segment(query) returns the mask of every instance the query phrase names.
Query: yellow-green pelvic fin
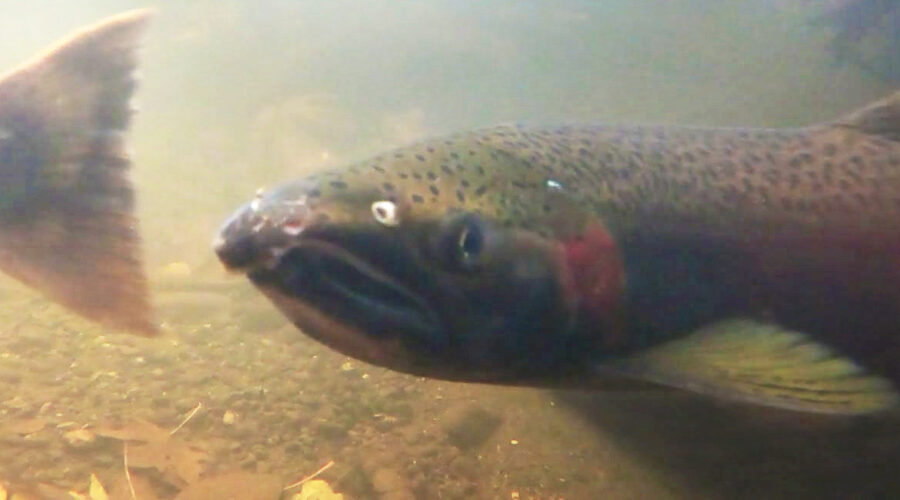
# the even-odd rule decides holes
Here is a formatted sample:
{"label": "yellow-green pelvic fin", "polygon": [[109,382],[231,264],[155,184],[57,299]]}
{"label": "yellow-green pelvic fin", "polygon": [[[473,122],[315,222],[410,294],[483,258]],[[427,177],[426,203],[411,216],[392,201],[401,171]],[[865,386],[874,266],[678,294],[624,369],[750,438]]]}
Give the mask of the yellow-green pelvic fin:
{"label": "yellow-green pelvic fin", "polygon": [[683,338],[662,344],[618,363],[614,367],[635,376],[658,383],[712,395],[786,409],[833,414],[863,414],[881,411],[894,407],[900,402],[896,388],[887,379],[868,373],[856,363],[804,334],[757,321],[736,319],[713,324]]}

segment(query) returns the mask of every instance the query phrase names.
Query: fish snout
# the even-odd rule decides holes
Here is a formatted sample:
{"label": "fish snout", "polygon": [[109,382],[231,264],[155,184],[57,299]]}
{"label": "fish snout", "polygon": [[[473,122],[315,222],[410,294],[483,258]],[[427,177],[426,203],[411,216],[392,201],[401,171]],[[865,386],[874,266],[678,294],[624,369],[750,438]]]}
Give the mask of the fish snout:
{"label": "fish snout", "polygon": [[287,249],[294,245],[307,225],[309,212],[303,204],[277,199],[257,199],[241,207],[225,222],[213,242],[213,249],[224,266],[230,270],[244,270],[261,266],[274,266]]}
{"label": "fish snout", "polygon": [[231,270],[237,270],[249,267],[257,260],[258,254],[254,240],[251,235],[247,235],[229,240],[224,239],[220,234],[213,242],[213,248],[219,259],[225,267]]}
{"label": "fish snout", "polygon": [[258,231],[253,228],[258,229],[262,219],[256,215],[248,203],[238,209],[222,226],[213,241],[213,249],[224,266],[230,270],[238,270],[250,267],[259,260],[260,250],[257,240]]}

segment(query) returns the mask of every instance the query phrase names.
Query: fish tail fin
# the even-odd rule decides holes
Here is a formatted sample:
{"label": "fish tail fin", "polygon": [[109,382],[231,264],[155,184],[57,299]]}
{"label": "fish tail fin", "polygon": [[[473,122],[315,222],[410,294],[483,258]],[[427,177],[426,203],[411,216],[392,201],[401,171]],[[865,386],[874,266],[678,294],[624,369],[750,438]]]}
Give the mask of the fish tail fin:
{"label": "fish tail fin", "polygon": [[893,141],[900,141],[900,91],[897,91],[887,97],[870,104],[837,120],[835,125],[851,128],[867,134],[880,136]]}
{"label": "fish tail fin", "polygon": [[0,77],[0,269],[82,316],[105,325],[147,335],[155,333],[146,279],[143,271],[132,188],[128,175],[131,164],[126,148],[126,134],[133,114],[130,101],[135,85],[136,49],[150,12],[142,10],[121,14],[84,28],[35,59]]}

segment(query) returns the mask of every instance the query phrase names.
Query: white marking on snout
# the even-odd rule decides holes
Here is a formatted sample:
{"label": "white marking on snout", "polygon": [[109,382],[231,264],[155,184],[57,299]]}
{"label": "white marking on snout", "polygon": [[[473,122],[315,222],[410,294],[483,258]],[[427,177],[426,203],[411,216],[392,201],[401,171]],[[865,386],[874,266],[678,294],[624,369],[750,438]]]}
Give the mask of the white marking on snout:
{"label": "white marking on snout", "polygon": [[271,257],[275,259],[279,259],[287,252],[287,248],[281,247],[272,247],[270,250]]}
{"label": "white marking on snout", "polygon": [[268,250],[268,257],[261,264],[268,269],[275,269],[279,265],[281,258],[293,247],[270,247]]}
{"label": "white marking on snout", "polygon": [[250,204],[250,208],[253,212],[257,212],[260,208],[262,198],[265,192],[264,188],[262,186],[256,190],[255,196]]}
{"label": "white marking on snout", "polygon": [[282,225],[282,231],[286,234],[290,236],[294,237],[300,234],[304,231],[305,227],[304,225],[298,222],[290,222]]}
{"label": "white marking on snout", "polygon": [[307,203],[307,195],[303,195],[301,196],[295,200],[289,200],[282,202],[286,205],[291,206],[305,206]]}
{"label": "white marking on snout", "polygon": [[220,235],[216,235],[213,240],[212,243],[212,248],[216,251],[224,247],[226,243],[226,241],[224,237]]}
{"label": "white marking on snout", "polygon": [[374,202],[371,207],[372,213],[376,220],[378,222],[386,226],[393,227],[399,225],[400,222],[395,202],[384,200]]}

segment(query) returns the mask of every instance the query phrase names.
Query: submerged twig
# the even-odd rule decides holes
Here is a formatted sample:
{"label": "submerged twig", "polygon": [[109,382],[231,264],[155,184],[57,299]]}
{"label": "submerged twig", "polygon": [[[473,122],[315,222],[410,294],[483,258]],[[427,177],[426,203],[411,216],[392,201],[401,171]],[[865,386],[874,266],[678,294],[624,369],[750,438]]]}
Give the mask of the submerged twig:
{"label": "submerged twig", "polygon": [[299,486],[323,473],[334,465],[335,463],[332,459],[324,465],[319,469],[313,473],[303,478],[296,482],[284,487],[283,491]]}
{"label": "submerged twig", "polygon": [[127,442],[123,442],[123,456],[124,470],[127,483],[131,494],[132,500],[137,500],[136,492],[135,491],[129,469],[128,463],[127,446]]}
{"label": "submerged twig", "polygon": [[200,410],[202,406],[202,402],[198,402],[197,406],[191,410],[191,411],[179,425],[170,432],[170,435],[173,435],[179,430]]}

